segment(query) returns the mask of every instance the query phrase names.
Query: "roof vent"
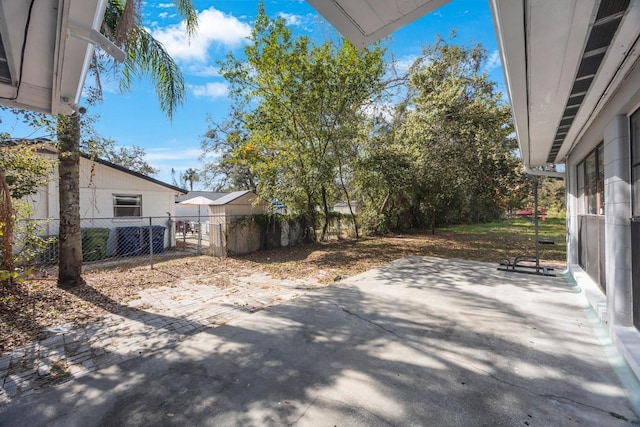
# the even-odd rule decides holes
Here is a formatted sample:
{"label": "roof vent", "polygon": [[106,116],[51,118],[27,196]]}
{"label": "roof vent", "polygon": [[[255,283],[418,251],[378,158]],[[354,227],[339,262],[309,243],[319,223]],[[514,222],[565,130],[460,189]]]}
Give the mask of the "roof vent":
{"label": "roof vent", "polygon": [[556,158],[571,125],[584,99],[614,37],[629,5],[630,0],[603,0],[599,6],[595,21],[592,27],[583,53],[574,84],[565,108],[564,113],[559,123],[553,143],[547,159],[547,163],[556,163]]}

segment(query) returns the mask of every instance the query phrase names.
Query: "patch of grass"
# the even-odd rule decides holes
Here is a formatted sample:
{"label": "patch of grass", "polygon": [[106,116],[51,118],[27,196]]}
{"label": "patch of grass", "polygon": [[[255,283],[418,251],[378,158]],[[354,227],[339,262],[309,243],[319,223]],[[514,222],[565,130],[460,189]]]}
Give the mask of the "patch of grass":
{"label": "patch of grass", "polygon": [[[461,238],[474,236],[480,242],[485,242],[493,248],[516,250],[519,245],[523,253],[535,253],[535,226],[533,222],[525,218],[512,218],[490,223],[459,225],[439,229],[440,232],[458,234]],[[565,262],[566,258],[566,222],[564,218],[552,217],[547,217],[545,221],[539,221],[539,240],[554,241],[551,245],[541,245],[541,259],[545,260]],[[513,256],[518,255],[514,252]]]}

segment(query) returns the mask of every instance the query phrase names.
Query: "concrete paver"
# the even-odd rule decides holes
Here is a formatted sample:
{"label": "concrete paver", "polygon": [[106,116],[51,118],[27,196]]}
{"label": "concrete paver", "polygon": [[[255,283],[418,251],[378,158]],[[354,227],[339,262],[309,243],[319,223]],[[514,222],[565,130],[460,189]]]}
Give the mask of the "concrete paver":
{"label": "concrete paver", "polygon": [[[211,329],[200,323],[200,333],[180,338],[168,328],[157,337],[174,339],[173,344],[121,361],[55,387],[16,398],[0,409],[0,424],[9,426],[132,425],[460,425],[525,426],[572,425],[616,426],[639,424],[628,395],[637,391],[623,388],[612,370],[604,350],[582,308],[579,295],[562,277],[550,278],[496,272],[494,265],[419,257],[410,257],[256,313],[248,310],[225,313],[226,325]],[[174,317],[163,313],[166,324],[183,322],[177,311]]]}
{"label": "concrete paver", "polygon": [[211,284],[196,284],[190,279],[183,280],[178,286],[158,288],[144,291],[139,299],[128,303],[131,309],[122,314],[111,314],[99,321],[82,328],[74,328],[71,323],[47,329],[50,336],[43,340],[26,345],[0,357],[0,407],[8,404],[20,396],[53,384],[57,384],[141,355],[172,345],[188,336],[208,328],[222,324],[241,313],[255,309],[255,305],[249,305],[244,301],[257,297],[261,299],[260,309],[304,293],[308,290],[322,286],[308,281],[281,281],[270,286],[258,287],[250,285],[250,281],[265,280],[262,275],[254,275],[226,289],[221,289]]}

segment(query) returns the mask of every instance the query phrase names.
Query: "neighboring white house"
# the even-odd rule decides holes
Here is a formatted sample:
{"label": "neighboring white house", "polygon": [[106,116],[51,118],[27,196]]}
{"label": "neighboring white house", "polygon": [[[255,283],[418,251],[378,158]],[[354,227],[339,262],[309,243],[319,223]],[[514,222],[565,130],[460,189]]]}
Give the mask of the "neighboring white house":
{"label": "neighboring white house", "polygon": [[[83,155],[80,158],[80,206],[81,224],[83,228],[107,228],[111,230],[109,255],[115,250],[116,229],[124,227],[140,227],[152,225],[169,227],[171,217],[175,216],[175,198],[185,193],[184,190],[109,162]],[[34,219],[50,219],[41,225],[43,235],[57,235],[59,227],[59,204],[57,172],[57,166],[48,185],[40,188],[36,194],[26,198],[32,207]],[[46,145],[39,150],[39,154],[57,163],[57,149]],[[165,247],[172,246],[171,233],[165,233]]]}
{"label": "neighboring white house", "polygon": [[[640,0],[489,0],[498,40],[522,158],[526,168],[565,163],[567,207],[567,260],[570,272],[588,298],[636,375],[640,376],[640,235]],[[364,46],[447,2],[440,0],[419,0],[400,8],[395,3],[370,0],[308,0],[311,4],[356,45]]]}

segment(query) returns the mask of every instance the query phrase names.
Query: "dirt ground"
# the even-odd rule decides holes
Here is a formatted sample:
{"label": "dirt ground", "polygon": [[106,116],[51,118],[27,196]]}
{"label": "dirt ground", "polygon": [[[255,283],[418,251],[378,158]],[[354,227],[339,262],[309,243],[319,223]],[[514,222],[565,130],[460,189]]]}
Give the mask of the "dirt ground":
{"label": "dirt ground", "polygon": [[[343,278],[363,272],[407,255],[420,255],[497,262],[531,250],[530,242],[522,239],[508,239],[496,236],[493,242],[486,235],[462,234],[441,232],[434,235],[419,233],[301,245],[296,247],[267,250],[243,256],[218,258],[203,255],[174,259],[157,264],[125,269],[119,268],[89,271],[83,274],[87,284],[72,290],[61,290],[56,285],[55,276],[39,271],[31,278],[8,289],[0,290],[0,354],[43,337],[43,329],[65,324],[82,325],[96,321],[108,313],[117,312],[130,301],[135,300],[141,290],[163,286],[177,286],[186,278],[195,278],[222,288],[232,287],[236,279],[256,273],[263,273],[275,279],[288,279],[303,278],[328,285]],[[562,259],[550,259],[556,264],[562,264]]]}

